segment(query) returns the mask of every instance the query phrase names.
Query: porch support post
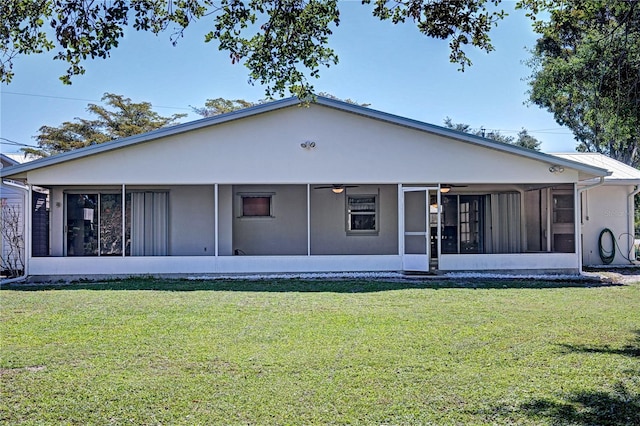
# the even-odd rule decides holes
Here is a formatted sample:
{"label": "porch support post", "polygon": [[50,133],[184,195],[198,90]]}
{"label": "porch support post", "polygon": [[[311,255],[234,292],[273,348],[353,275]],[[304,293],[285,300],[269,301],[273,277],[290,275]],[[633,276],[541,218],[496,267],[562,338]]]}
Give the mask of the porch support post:
{"label": "porch support post", "polygon": [[[437,251],[436,255],[437,265],[437,269],[439,269],[440,261],[442,238],[442,199],[441,184],[439,184],[436,193],[436,198],[437,230],[436,234],[437,242],[436,247]],[[429,197],[427,192],[427,217],[430,218],[430,210]],[[427,221],[427,226],[430,227],[430,220]],[[431,241],[428,242],[430,248]]]}
{"label": "porch support post", "polygon": [[214,256],[217,257],[219,256],[219,186],[216,182],[214,185]]}
{"label": "porch support post", "polygon": [[526,212],[525,195],[525,191],[520,188],[516,188],[520,195],[520,227],[521,245],[520,249],[522,253],[526,253],[528,245],[527,239],[526,224]]}
{"label": "porch support post", "polygon": [[33,185],[28,183],[28,188],[27,199],[24,208],[25,213],[25,218],[23,226],[24,232],[25,260],[24,265],[24,269],[23,273],[26,278],[29,273],[29,264],[32,258],[32,235],[33,233],[32,228],[33,206]]}
{"label": "porch support post", "polygon": [[126,237],[125,239],[126,231],[126,189],[125,184],[122,184],[121,191],[121,210],[122,242],[122,252],[121,256],[125,258],[126,244]]}
{"label": "porch support post", "polygon": [[307,256],[311,256],[311,218],[310,213],[311,209],[310,200],[310,184],[306,184],[306,189],[307,213]]}
{"label": "porch support post", "polygon": [[551,191],[548,187],[546,190],[545,188],[546,206],[546,251],[551,253],[552,246],[551,242],[552,238],[552,231],[551,227],[552,227],[551,217],[552,213],[551,212],[553,207],[552,202],[552,196]]}
{"label": "porch support post", "polygon": [[582,256],[582,243],[581,222],[582,214],[581,210],[580,193],[577,187],[577,183],[573,183],[574,205],[574,233],[575,247],[574,251],[578,257],[578,268],[581,273],[582,269],[583,263]]}
{"label": "porch support post", "polygon": [[632,255],[635,262],[635,252],[634,248],[635,240],[635,228],[634,224],[635,220],[635,197],[640,191],[640,186],[636,185],[633,191],[628,195],[627,206],[627,235],[628,233],[627,242],[627,253],[630,259]]}
{"label": "porch support post", "polygon": [[403,255],[405,250],[404,245],[404,193],[402,184],[398,184],[398,244],[399,256]]}

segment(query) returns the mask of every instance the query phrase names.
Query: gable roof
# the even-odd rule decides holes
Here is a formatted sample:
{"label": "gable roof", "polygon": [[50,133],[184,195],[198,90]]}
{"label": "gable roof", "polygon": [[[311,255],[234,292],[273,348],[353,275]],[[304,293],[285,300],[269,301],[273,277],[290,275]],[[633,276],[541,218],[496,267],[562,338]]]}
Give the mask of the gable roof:
{"label": "gable roof", "polygon": [[552,155],[562,158],[609,170],[611,174],[605,178],[605,181],[618,184],[640,184],[640,170],[639,170],[612,158],[600,153],[584,152],[572,152],[570,153],[555,153]]}
{"label": "gable roof", "polygon": [[8,155],[2,154],[0,154],[0,168],[8,167],[17,165],[19,162]]}
{"label": "gable roof", "polygon": [[[290,97],[236,111],[172,126],[141,134],[123,138],[97,145],[87,147],[18,165],[0,169],[0,177],[18,176],[29,171],[62,163],[73,160],[152,141],[162,138],[250,117],[284,108],[304,105],[303,101],[294,97]],[[550,164],[571,168],[585,174],[587,178],[603,176],[607,176],[611,174],[607,169],[577,161],[532,150],[466,133],[372,109],[338,100],[318,96],[313,103],[319,105],[381,121],[444,137],[498,151],[505,152]]]}

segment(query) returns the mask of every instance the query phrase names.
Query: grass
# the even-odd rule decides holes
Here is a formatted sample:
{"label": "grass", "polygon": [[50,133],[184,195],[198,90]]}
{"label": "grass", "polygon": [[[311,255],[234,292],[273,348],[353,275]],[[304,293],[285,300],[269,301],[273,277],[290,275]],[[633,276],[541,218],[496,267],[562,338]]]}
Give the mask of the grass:
{"label": "grass", "polygon": [[0,424],[412,424],[515,424],[640,425],[640,285],[586,287],[584,283],[514,281],[473,282],[257,281],[232,282],[129,280],[42,287],[9,287],[1,291]]}

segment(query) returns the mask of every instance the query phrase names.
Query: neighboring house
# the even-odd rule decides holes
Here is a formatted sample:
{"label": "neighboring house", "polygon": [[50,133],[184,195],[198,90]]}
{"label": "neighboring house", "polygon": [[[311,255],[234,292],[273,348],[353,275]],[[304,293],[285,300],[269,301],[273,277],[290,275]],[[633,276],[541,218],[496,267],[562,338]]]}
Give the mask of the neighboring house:
{"label": "neighboring house", "polygon": [[[2,170],[0,175],[49,189],[50,222],[37,225],[27,213],[27,222],[32,233],[49,235],[49,252],[36,255],[28,244],[28,269],[31,276],[134,275],[378,271],[486,271],[578,273],[581,269],[581,195],[589,194],[611,174],[608,168],[533,151],[343,102],[320,97],[305,107],[294,97],[90,147]],[[624,203],[631,196],[621,192]]]}
{"label": "neighboring house", "polygon": [[[25,228],[25,207],[30,197],[32,201],[31,220],[36,226],[31,238],[32,253],[39,254],[49,254],[48,243],[50,236],[46,233],[36,231],[43,228],[48,229],[47,190],[38,187],[32,188],[31,198],[28,194],[29,190],[28,186],[16,180],[2,179],[0,191],[0,204],[2,211],[0,219],[1,229],[0,233],[2,252],[0,256],[0,273],[4,276],[11,276],[24,272],[25,260],[25,246],[26,242],[25,235],[29,234]],[[36,159],[34,156],[17,153],[0,154],[0,169],[17,165]]]}
{"label": "neighboring house", "polygon": [[[1,249],[0,258],[0,275],[5,276],[11,276],[22,271],[24,267],[24,236],[25,232],[24,225],[24,209],[27,187],[17,182],[3,181],[0,190],[0,228]],[[0,168],[11,167],[20,163],[10,156],[5,154],[0,154]]]}

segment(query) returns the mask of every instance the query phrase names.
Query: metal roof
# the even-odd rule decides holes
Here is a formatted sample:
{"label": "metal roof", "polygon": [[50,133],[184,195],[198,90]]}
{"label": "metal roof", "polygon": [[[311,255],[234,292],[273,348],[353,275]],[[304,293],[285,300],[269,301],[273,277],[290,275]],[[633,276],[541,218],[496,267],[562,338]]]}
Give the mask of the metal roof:
{"label": "metal roof", "polygon": [[611,175],[605,177],[605,182],[617,183],[622,184],[628,183],[633,184],[640,184],[640,170],[632,167],[612,158],[600,153],[582,152],[574,152],[570,153],[555,153],[554,156],[582,163],[588,165],[605,169],[610,171]]}
{"label": "metal roof", "polygon": [[[58,164],[77,159],[94,155],[187,132],[289,107],[302,105],[304,102],[294,97],[290,97],[232,112],[160,129],[142,134],[123,138],[97,145],[87,147],[18,165],[0,169],[0,177],[13,176],[36,169]],[[611,173],[607,169],[566,158],[543,153],[536,151],[462,132],[383,112],[338,100],[318,96],[313,104],[320,105],[409,128],[491,149],[537,160],[552,165],[556,165],[571,168],[591,176],[607,176]]]}

